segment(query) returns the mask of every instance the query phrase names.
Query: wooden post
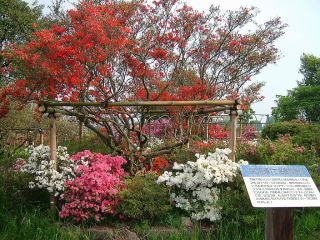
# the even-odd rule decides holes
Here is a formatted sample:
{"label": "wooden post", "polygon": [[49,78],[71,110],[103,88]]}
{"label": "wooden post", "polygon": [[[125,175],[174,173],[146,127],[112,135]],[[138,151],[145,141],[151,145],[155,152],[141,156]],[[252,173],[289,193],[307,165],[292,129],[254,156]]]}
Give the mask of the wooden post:
{"label": "wooden post", "polygon": [[[54,113],[50,114],[49,113],[50,123],[50,159],[52,162],[52,166],[53,170],[57,170],[57,165],[56,158],[57,160],[56,145],[57,145],[56,140],[56,117]],[[51,209],[55,209],[56,207],[56,200],[53,192],[50,195],[50,207]]]}
{"label": "wooden post", "polygon": [[40,137],[40,145],[43,145],[44,143],[44,134],[42,129],[39,129]]}
{"label": "wooden post", "polygon": [[83,129],[83,122],[81,121],[79,121],[79,141],[81,142],[82,141]]}
{"label": "wooden post", "polygon": [[238,118],[237,110],[232,110],[230,111],[231,131],[229,142],[229,148],[231,151],[230,155],[230,159],[233,161],[235,161],[236,144],[236,140],[237,122],[237,116]]}
{"label": "wooden post", "polygon": [[239,131],[239,137],[241,138],[242,137],[243,129],[243,118],[241,115],[239,118],[239,126],[240,124],[239,128],[240,126]]}
{"label": "wooden post", "polygon": [[[189,138],[191,134],[191,133],[190,129],[191,131],[190,126],[190,117],[188,117],[187,120],[187,132],[188,130],[187,137]],[[187,146],[188,150],[190,147],[190,143],[188,140]]]}
{"label": "wooden post", "polygon": [[266,220],[265,239],[268,240],[294,240],[294,215],[293,208],[267,208],[266,213]]}
{"label": "wooden post", "polygon": [[209,141],[209,129],[208,116],[206,119],[206,140]]}

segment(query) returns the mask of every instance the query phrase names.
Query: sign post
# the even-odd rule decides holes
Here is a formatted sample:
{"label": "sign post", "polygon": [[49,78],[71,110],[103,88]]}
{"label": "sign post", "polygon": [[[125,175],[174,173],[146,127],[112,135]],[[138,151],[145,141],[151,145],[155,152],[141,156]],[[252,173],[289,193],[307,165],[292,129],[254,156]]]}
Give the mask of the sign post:
{"label": "sign post", "polygon": [[294,240],[294,220],[293,207],[320,207],[320,194],[310,175],[305,166],[289,165],[241,165],[240,168],[253,207],[262,208],[267,208],[266,223],[266,240]]}

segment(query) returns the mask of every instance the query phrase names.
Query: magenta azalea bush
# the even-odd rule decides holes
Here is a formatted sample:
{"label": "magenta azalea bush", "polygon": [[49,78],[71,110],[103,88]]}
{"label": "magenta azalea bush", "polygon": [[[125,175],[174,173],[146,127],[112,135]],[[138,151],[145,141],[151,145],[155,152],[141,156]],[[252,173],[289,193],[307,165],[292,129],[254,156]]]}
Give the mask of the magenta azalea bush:
{"label": "magenta azalea bush", "polygon": [[243,140],[246,140],[251,141],[258,138],[259,136],[258,131],[257,133],[256,129],[254,125],[247,125],[246,127],[245,125],[244,131],[241,137],[242,137]]}
{"label": "magenta azalea bush", "polygon": [[66,181],[65,185],[67,189],[64,195],[64,199],[65,203],[62,208],[59,214],[61,218],[71,217],[76,221],[85,221],[93,217],[97,221],[102,220],[106,214],[111,214],[115,216],[117,204],[119,200],[118,194],[119,190],[123,188],[122,177],[126,174],[121,166],[127,162],[122,156],[111,157],[110,155],[94,154],[87,150],[86,150],[70,157],[76,163],[80,163],[76,170],[76,176],[74,179]]}

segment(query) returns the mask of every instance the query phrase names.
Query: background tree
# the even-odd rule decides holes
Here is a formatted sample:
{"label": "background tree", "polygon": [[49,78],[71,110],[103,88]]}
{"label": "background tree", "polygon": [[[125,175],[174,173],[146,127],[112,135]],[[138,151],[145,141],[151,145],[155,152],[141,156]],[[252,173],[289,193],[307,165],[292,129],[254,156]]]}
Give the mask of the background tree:
{"label": "background tree", "polygon": [[[17,105],[13,105],[11,111],[5,116],[7,117],[0,118],[0,154],[11,154],[22,147],[33,143],[40,144],[40,134],[39,130],[41,129],[44,135],[44,144],[48,144],[49,128],[49,118],[45,117],[41,117],[39,114],[35,114],[35,110],[36,106],[29,105],[25,106],[22,110],[17,110]],[[78,130],[77,121],[69,117],[62,117],[57,118],[57,134],[58,142],[62,142],[70,139],[74,141],[78,135]]]}
{"label": "background tree", "polygon": [[287,96],[277,96],[278,99],[276,101],[277,107],[273,108],[272,113],[276,121],[289,121],[295,119],[301,119],[305,120],[309,122],[320,122],[320,93],[319,95],[320,87],[320,58],[316,57],[312,55],[303,54],[301,58],[301,66],[299,72],[303,74],[303,80],[298,83],[298,87],[288,91]]}
{"label": "background tree", "polygon": [[0,70],[3,74],[0,75],[0,83],[2,86],[12,80],[12,73],[13,69],[9,68],[9,64],[8,59],[6,59],[2,52],[6,46],[8,48],[11,43],[20,44],[31,40],[32,34],[37,28],[37,24],[40,21],[41,15],[42,6],[34,4],[30,7],[27,3],[21,0],[0,0],[0,62]]}
{"label": "background tree", "polygon": [[294,98],[290,95],[290,91],[288,91],[288,95],[286,96],[276,95],[277,99],[276,101],[277,107],[272,108],[272,115],[274,118],[276,122],[287,121],[293,120],[294,119],[298,119],[299,113],[298,109],[296,107],[296,103]]}
{"label": "background tree", "polygon": [[[115,102],[127,100],[170,100],[231,99],[241,97],[246,83],[266,65],[275,62],[278,56],[274,41],[283,34],[284,25],[278,17],[260,25],[255,23],[256,9],[242,8],[236,11],[221,12],[218,7],[211,7],[208,13],[201,13],[175,0],[159,0],[150,5],[143,1],[124,2],[114,1],[100,5],[90,2],[77,5],[77,9],[68,11],[68,25],[54,27],[35,33],[35,39],[22,47],[17,47],[6,55],[19,63],[17,70],[22,77],[2,90],[0,101],[5,104],[16,98],[22,103],[43,100],[60,100],[70,102]],[[111,108],[107,107],[94,108],[87,107],[62,108],[65,114],[75,116],[100,137],[115,152],[132,157],[143,155],[147,157],[151,154],[145,152],[148,137],[142,132],[150,109],[138,109],[139,113],[133,113],[131,107]],[[179,114],[175,114],[176,119],[186,119],[184,114],[198,109],[184,108]],[[250,31],[243,30],[249,24],[256,27]],[[7,109],[3,106],[2,110],[3,114]],[[171,113],[174,108],[167,108]]]}
{"label": "background tree", "polygon": [[301,58],[301,66],[299,71],[302,75],[303,73],[303,78],[302,82],[298,85],[312,86],[316,86],[320,85],[320,58],[310,54],[303,54],[303,56]]}
{"label": "background tree", "polygon": [[248,123],[252,121],[249,120],[252,120],[255,113],[255,112],[251,107],[252,104],[263,100],[264,98],[264,96],[262,96],[261,97],[260,92],[262,88],[265,84],[264,82],[259,82],[257,83],[253,83],[246,87],[243,92],[243,96],[241,97],[241,101],[243,104],[242,108],[243,112],[242,118],[244,123]]}

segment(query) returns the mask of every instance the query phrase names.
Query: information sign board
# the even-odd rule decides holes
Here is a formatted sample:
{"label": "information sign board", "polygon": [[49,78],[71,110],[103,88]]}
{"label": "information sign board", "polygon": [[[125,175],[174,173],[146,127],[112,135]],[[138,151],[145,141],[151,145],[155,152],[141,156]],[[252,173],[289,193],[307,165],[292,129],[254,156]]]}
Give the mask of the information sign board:
{"label": "information sign board", "polygon": [[320,207],[320,194],[308,171],[305,166],[291,165],[241,165],[240,167],[242,175],[248,191],[251,202],[254,207],[266,208],[271,207]]}

